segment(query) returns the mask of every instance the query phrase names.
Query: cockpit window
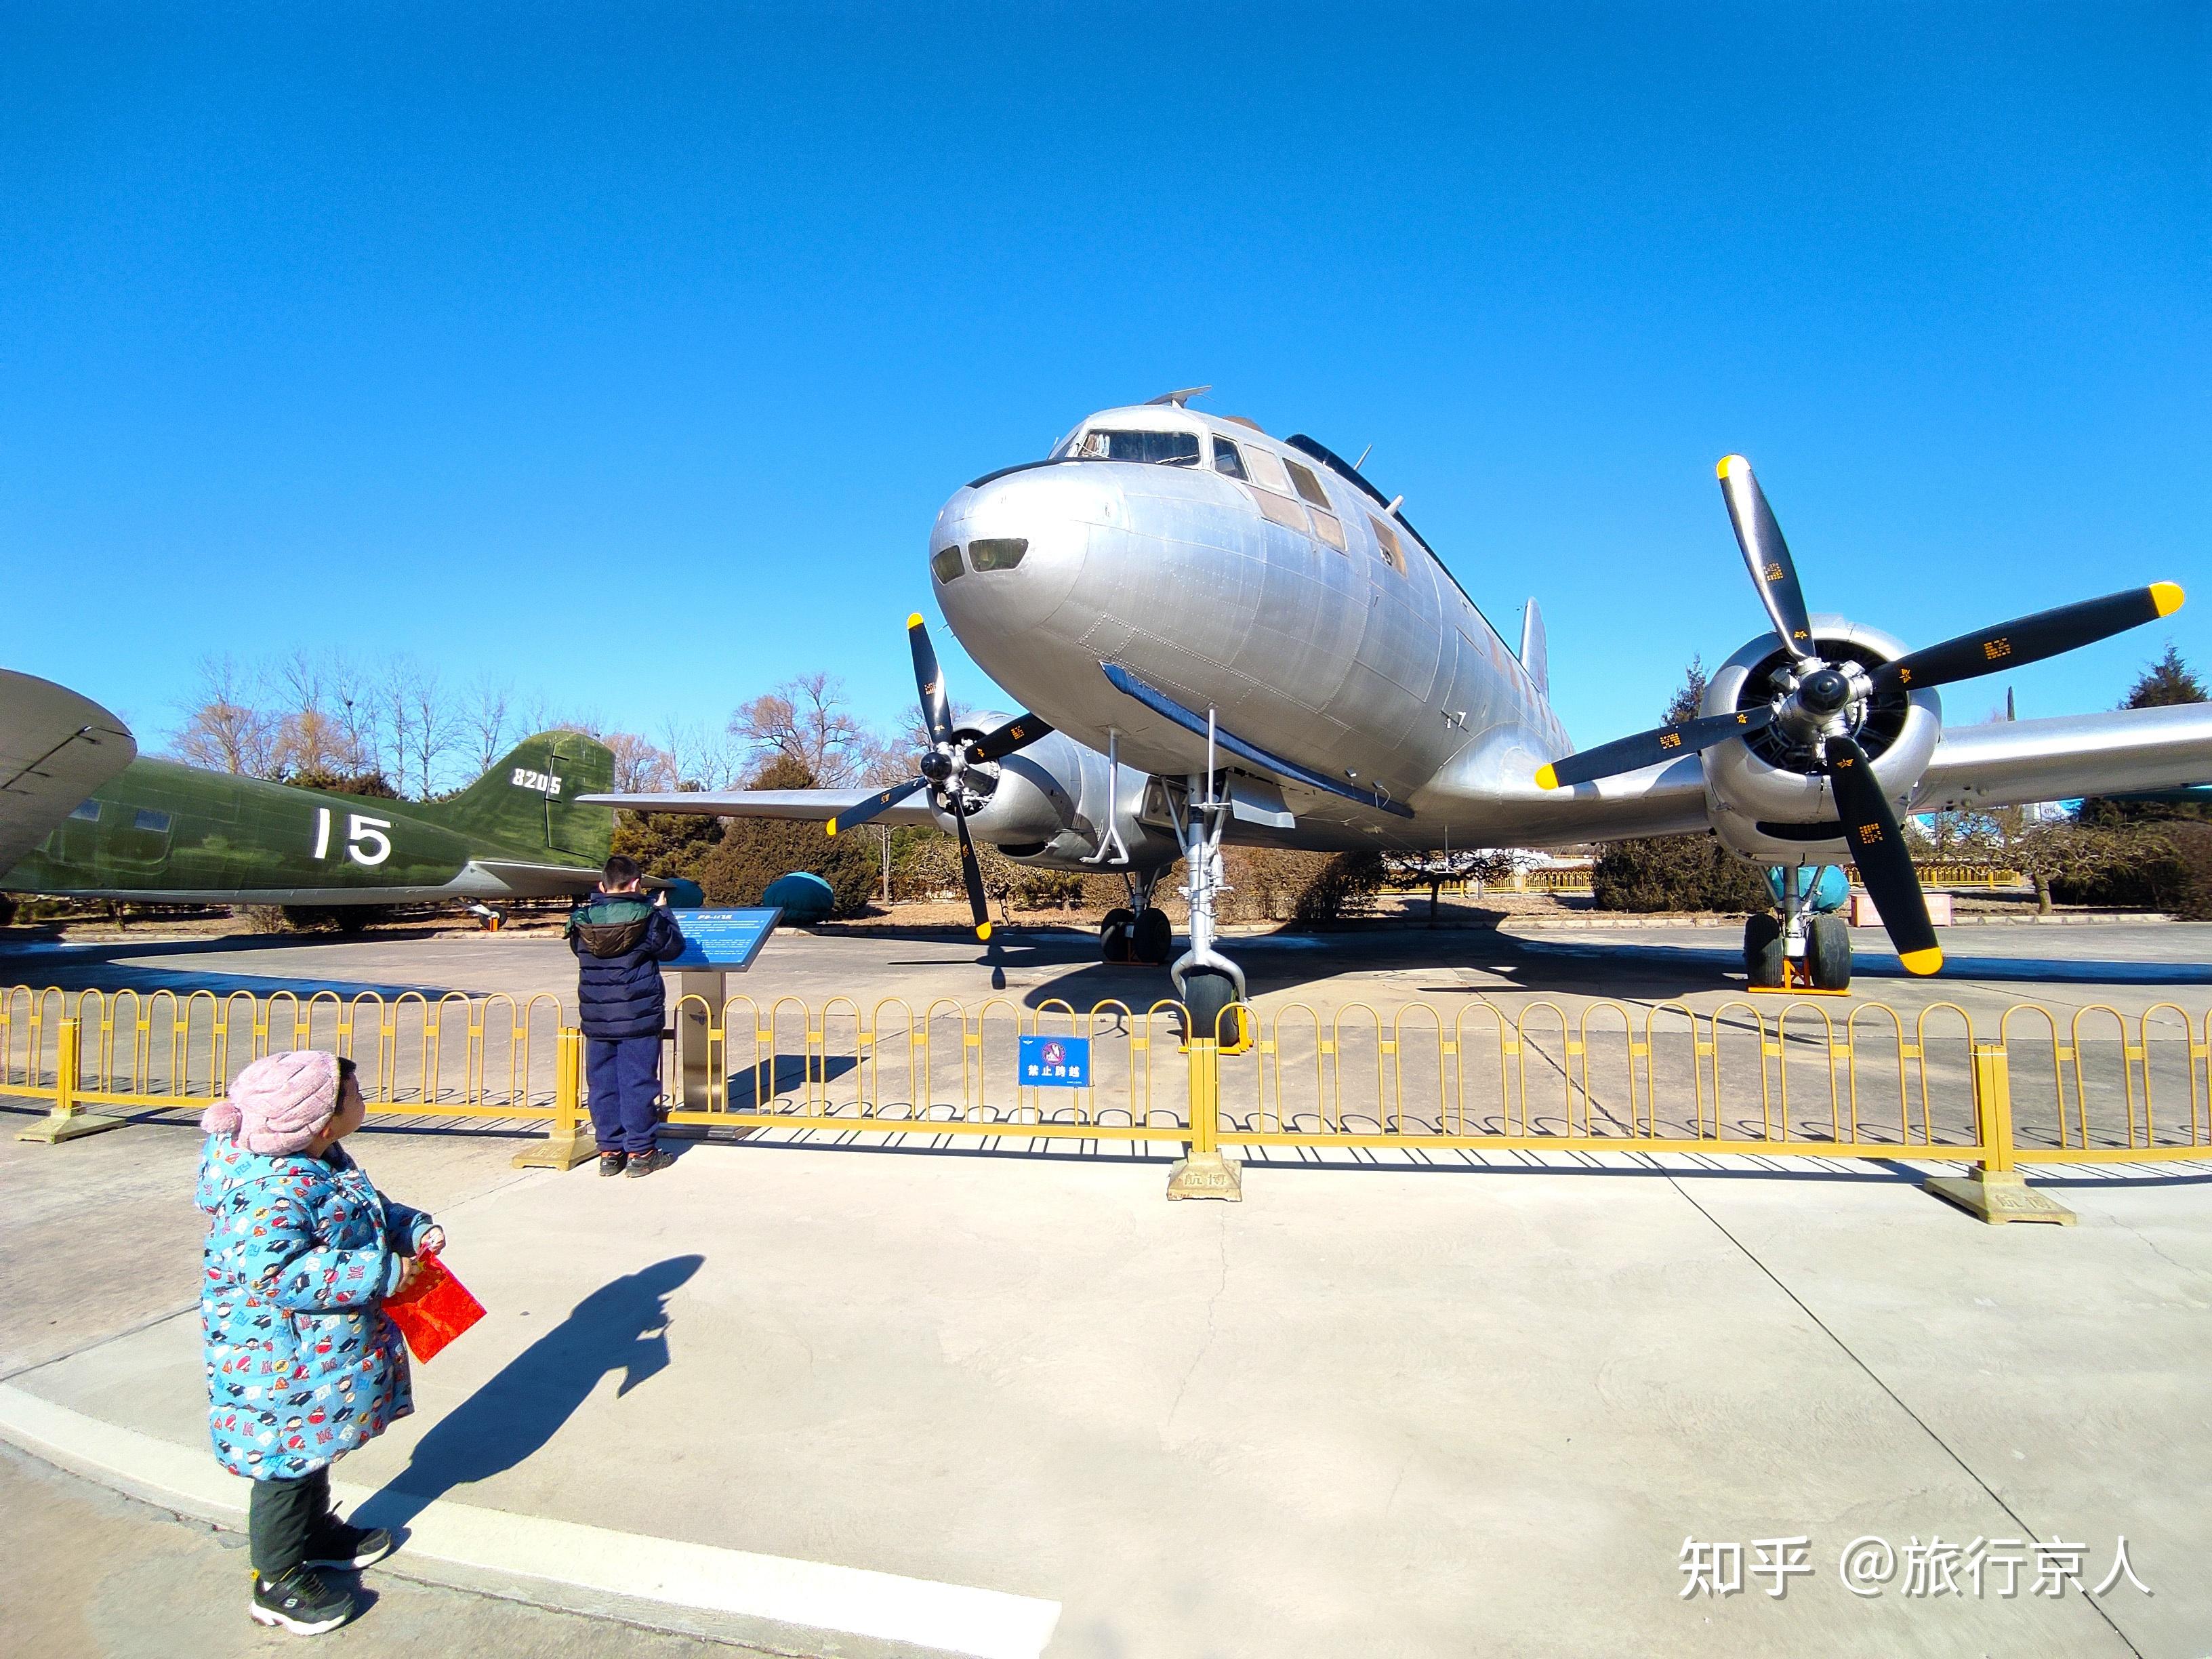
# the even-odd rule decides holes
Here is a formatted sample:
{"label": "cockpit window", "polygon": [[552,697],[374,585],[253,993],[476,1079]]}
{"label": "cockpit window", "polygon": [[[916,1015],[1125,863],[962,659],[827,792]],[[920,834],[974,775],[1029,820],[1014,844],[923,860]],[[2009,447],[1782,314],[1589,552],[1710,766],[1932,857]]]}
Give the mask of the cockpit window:
{"label": "cockpit window", "polygon": [[939,584],[948,583],[963,574],[961,548],[957,544],[943,549],[933,555],[930,562],[933,573]]}
{"label": "cockpit window", "polygon": [[1085,434],[1075,453],[1079,459],[1103,459],[1180,466],[1196,466],[1200,459],[1200,442],[1196,434],[1186,432],[1136,431],[1094,428]]}
{"label": "cockpit window", "polygon": [[1324,490],[1313,471],[1295,461],[1287,463],[1288,469],[1299,495],[1309,503],[1326,510],[1334,510]]}
{"label": "cockpit window", "polygon": [[1213,466],[1217,472],[1238,480],[1246,480],[1248,477],[1237,445],[1230,441],[1216,436],[1213,441]]}

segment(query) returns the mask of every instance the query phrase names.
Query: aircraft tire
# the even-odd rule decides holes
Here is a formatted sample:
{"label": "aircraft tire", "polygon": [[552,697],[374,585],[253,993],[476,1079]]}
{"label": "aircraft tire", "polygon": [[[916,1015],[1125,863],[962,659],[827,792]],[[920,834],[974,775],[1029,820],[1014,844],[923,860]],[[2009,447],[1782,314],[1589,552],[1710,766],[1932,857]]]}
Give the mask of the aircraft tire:
{"label": "aircraft tire", "polygon": [[1743,951],[1750,986],[1762,988],[1779,988],[1785,983],[1784,945],[1780,919],[1767,912],[1750,915],[1746,923]]}
{"label": "aircraft tire", "polygon": [[1188,1013],[1190,1036],[1212,1038],[1218,1032],[1224,1048],[1242,1048],[1243,1014],[1224,1019],[1223,1013],[1237,1001],[1235,983],[1227,975],[1204,969],[1194,969],[1186,975],[1184,1003]]}
{"label": "aircraft tire", "polygon": [[1134,911],[1125,908],[1117,908],[1108,912],[1100,923],[1099,934],[1102,960],[1109,963],[1125,963],[1131,960],[1133,942],[1129,931],[1136,918]]}
{"label": "aircraft tire", "polygon": [[1826,990],[1848,990],[1851,980],[1852,954],[1848,927],[1842,915],[1823,914],[1810,920],[1806,964],[1814,988]]}
{"label": "aircraft tire", "polygon": [[1134,961],[1149,965],[1165,966],[1171,959],[1174,940],[1173,928],[1164,912],[1154,908],[1148,908],[1136,916],[1131,955]]}

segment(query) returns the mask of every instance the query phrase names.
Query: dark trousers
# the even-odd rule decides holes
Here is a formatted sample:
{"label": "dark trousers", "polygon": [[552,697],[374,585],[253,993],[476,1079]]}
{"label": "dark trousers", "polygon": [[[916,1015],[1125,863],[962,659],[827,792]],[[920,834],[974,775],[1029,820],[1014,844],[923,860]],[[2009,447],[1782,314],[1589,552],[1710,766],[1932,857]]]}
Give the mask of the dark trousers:
{"label": "dark trousers", "polygon": [[655,1150],[662,1039],[655,1035],[617,1039],[586,1038],[586,1060],[588,1103],[598,1151],[643,1154]]}
{"label": "dark trousers", "polygon": [[264,1582],[274,1583],[307,1559],[312,1535],[331,1507],[328,1465],[304,1475],[289,1479],[258,1480],[252,1483],[249,1504],[249,1533],[252,1566]]}

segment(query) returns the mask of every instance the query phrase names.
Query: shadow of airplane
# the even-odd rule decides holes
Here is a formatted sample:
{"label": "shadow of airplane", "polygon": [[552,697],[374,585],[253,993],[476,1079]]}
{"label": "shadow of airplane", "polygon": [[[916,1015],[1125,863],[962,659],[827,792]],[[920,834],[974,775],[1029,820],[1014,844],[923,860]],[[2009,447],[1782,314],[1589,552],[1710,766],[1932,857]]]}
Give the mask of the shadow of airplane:
{"label": "shadow of airplane", "polygon": [[692,1254],[671,1257],[603,1285],[583,1298],[558,1325],[532,1343],[420,1439],[407,1466],[361,1505],[351,1517],[354,1524],[403,1531],[408,1522],[458,1486],[479,1482],[511,1469],[545,1446],[610,1371],[623,1371],[618,1397],[668,1367],[666,1297],[695,1276],[704,1257]]}

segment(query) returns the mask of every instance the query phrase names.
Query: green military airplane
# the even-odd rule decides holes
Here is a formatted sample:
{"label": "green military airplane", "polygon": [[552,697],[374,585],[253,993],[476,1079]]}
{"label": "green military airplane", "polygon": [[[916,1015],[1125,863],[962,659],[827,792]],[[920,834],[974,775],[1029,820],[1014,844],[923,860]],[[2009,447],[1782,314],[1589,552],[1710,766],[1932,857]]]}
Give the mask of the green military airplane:
{"label": "green military airplane", "polygon": [[575,731],[548,731],[526,738],[464,792],[435,804],[363,798],[288,786],[137,757],[137,744],[123,721],[87,697],[44,679],[0,669],[0,890],[159,902],[324,906],[459,901],[487,915],[490,901],[585,892],[594,885],[611,845],[612,810],[578,804],[576,797],[611,787],[614,757],[606,746]]}

